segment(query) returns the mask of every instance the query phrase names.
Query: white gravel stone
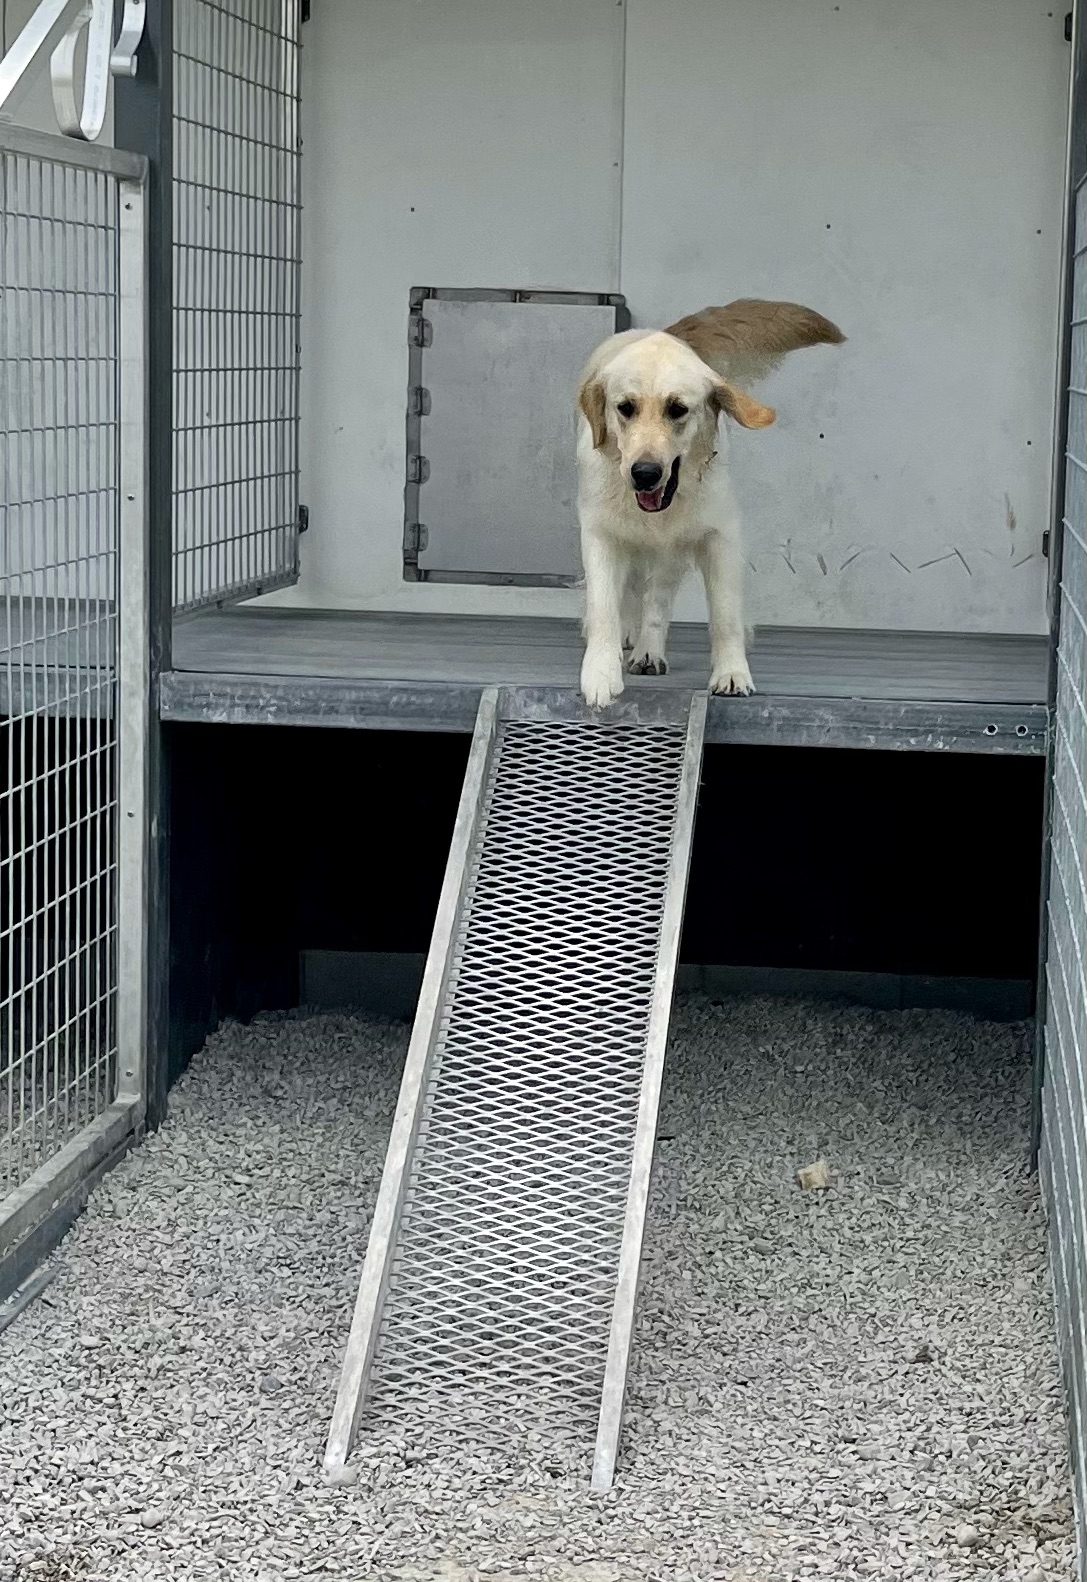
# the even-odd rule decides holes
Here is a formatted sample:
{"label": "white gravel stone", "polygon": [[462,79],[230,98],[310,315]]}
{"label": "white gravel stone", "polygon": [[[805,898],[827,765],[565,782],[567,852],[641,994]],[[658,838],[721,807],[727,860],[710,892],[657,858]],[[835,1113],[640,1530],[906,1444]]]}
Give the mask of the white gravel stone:
{"label": "white gravel stone", "polygon": [[[638,1328],[619,1476],[608,1496],[588,1494],[584,1445],[538,1442],[519,1464],[497,1461],[485,1447],[365,1437],[345,1479],[325,1482],[321,1457],[395,1099],[408,1030],[342,1015],[272,1017],[220,1030],[173,1093],[169,1122],[102,1184],[57,1256],[55,1284],[0,1336],[0,1582],[336,1578],[420,1582],[546,1578],[548,1582],[787,1582],[826,1577],[838,1582],[986,1582],[995,1576],[1064,1582],[1072,1576],[1073,1541],[1065,1436],[1037,1182],[1025,1172],[1030,1063],[1024,1031],[940,1013],[887,1014],[753,1000],[713,1007],[696,999],[678,1008],[664,1095]],[[833,1160],[831,1190],[797,1191],[797,1160]]]}

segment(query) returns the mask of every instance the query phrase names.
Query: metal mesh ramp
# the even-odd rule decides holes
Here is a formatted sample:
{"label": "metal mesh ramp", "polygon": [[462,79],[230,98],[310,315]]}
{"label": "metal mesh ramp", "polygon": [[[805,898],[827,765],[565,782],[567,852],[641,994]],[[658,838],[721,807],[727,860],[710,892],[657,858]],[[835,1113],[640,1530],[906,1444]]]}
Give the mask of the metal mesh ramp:
{"label": "metal mesh ramp", "polygon": [[481,705],[326,1454],[329,1470],[344,1464],[360,1422],[507,1446],[525,1436],[588,1444],[597,1427],[594,1484],[609,1486],[617,1448],[665,1043],[701,758],[706,700],[697,697],[682,713],[599,723],[571,704],[536,707],[520,695],[488,693]]}

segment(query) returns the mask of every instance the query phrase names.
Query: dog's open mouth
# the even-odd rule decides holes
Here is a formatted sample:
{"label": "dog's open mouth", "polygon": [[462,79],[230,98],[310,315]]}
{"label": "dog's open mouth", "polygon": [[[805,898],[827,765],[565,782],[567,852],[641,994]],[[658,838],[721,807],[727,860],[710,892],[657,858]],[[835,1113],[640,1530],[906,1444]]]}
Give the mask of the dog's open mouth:
{"label": "dog's open mouth", "polygon": [[635,491],[638,507],[645,512],[654,513],[666,510],[671,503],[678,487],[680,457],[676,456],[667,479],[659,488],[653,491]]}

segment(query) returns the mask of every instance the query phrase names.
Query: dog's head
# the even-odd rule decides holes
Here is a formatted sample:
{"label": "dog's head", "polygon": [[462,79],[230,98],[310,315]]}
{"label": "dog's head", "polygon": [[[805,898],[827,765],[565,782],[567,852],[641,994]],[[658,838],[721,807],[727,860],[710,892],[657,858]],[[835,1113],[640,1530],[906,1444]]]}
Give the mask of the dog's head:
{"label": "dog's head", "polygon": [[746,428],[763,428],[774,422],[775,412],[721,378],[688,347],[671,335],[659,332],[621,346],[606,363],[590,371],[579,391],[579,406],[591,430],[595,449],[612,448],[641,511],[655,513],[667,510],[683,485],[683,469],[703,466],[713,455],[718,422],[723,412]]}

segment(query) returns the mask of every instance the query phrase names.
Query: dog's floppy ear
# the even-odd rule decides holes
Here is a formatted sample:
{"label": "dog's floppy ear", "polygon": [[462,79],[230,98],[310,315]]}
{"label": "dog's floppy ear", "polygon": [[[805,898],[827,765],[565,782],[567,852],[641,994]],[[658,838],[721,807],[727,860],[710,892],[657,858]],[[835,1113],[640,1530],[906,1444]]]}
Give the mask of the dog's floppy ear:
{"label": "dog's floppy ear", "polygon": [[594,448],[599,449],[604,445],[607,437],[606,418],[606,397],[604,387],[598,380],[589,379],[582,384],[578,396],[578,404],[591,429]]}
{"label": "dog's floppy ear", "polygon": [[775,422],[776,410],[759,402],[726,381],[718,381],[712,388],[710,394],[710,405],[718,416],[723,410],[740,425],[750,429],[766,428]]}

